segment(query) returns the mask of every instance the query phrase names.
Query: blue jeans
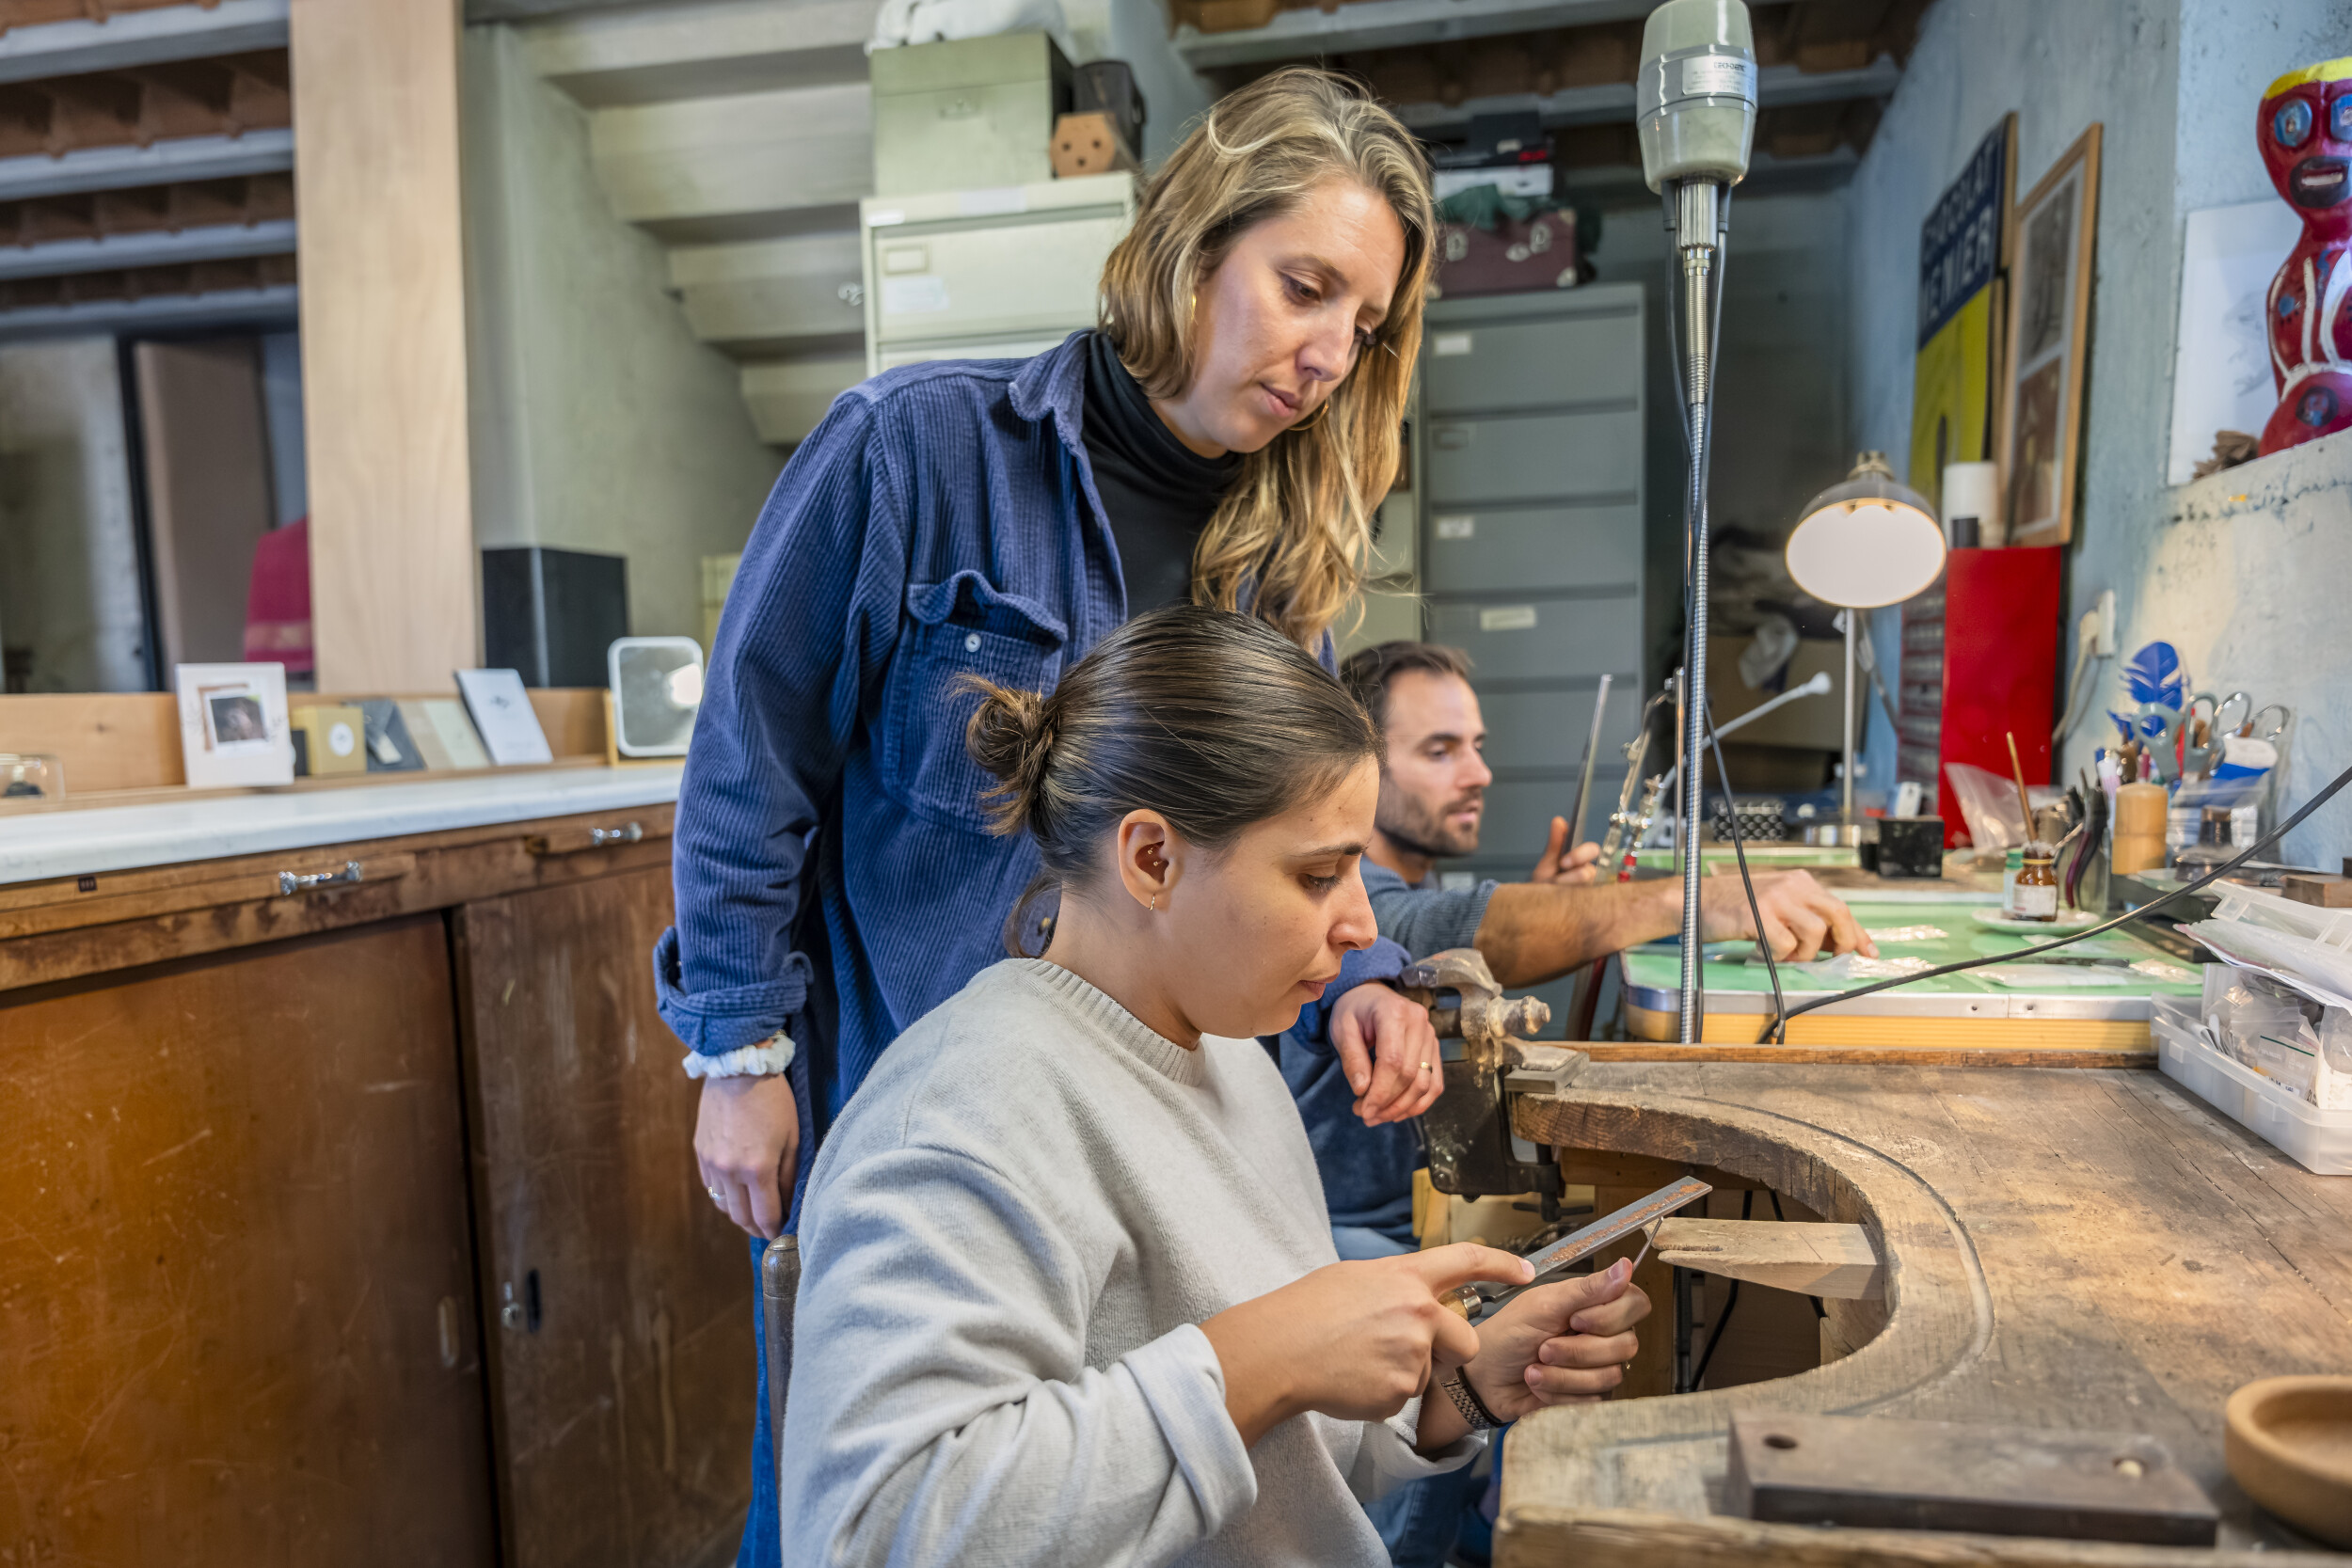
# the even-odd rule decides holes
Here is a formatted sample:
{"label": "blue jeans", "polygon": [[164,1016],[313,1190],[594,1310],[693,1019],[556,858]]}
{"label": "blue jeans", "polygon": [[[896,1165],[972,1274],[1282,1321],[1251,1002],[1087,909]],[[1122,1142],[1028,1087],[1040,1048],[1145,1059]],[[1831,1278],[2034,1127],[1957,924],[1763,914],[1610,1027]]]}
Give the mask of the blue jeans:
{"label": "blue jeans", "polygon": [[[1475,1465],[1407,1484],[1367,1506],[1366,1512],[1390,1553],[1393,1568],[1443,1568],[1456,1543],[1459,1526],[1465,1512],[1477,1504],[1487,1485],[1487,1477],[1472,1474]],[[1333,1227],[1334,1243],[1343,1260],[1364,1260],[1405,1254],[1414,1249],[1375,1229],[1363,1227]]]}
{"label": "blue jeans", "polygon": [[1415,1250],[1413,1244],[1397,1241],[1383,1231],[1367,1227],[1333,1226],[1332,1233],[1338,1254],[1342,1260],[1369,1260],[1404,1254]]}
{"label": "blue jeans", "polygon": [[744,1533],[737,1559],[737,1568],[781,1568],[780,1519],[773,1441],[769,1416],[766,1349],[764,1339],[764,1312],[760,1311],[759,1269],[767,1243],[763,1238],[749,1238],[755,1289],[753,1292],[757,1355],[756,1413],[753,1452],[753,1494]]}

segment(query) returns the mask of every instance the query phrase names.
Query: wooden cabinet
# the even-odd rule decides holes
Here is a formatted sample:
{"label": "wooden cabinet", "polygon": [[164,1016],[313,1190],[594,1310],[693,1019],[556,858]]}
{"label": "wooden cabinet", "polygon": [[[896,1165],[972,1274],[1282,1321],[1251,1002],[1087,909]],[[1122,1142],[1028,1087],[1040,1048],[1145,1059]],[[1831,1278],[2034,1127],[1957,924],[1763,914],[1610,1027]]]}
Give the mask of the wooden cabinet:
{"label": "wooden cabinet", "polygon": [[735,1543],[754,1415],[748,1251],[694,1181],[690,1149],[697,1098],[678,1066],[683,1052],[654,1011],[649,955],[673,908],[667,867],[469,903],[457,911],[484,1287],[492,1306],[493,1426],[501,1454],[501,1512],[515,1564],[678,1563]]}
{"label": "wooden cabinet", "polygon": [[479,1323],[474,1306],[451,966],[441,919],[418,917],[1,996],[0,1331],[10,1367],[0,1387],[0,1549],[21,1561],[303,1564],[332,1560],[487,1563],[495,1560]]}
{"label": "wooden cabinet", "polygon": [[701,1196],[691,1152],[694,1095],[654,1008],[649,948],[670,917],[667,808],[635,813],[643,841],[561,854],[585,819],[561,819],[301,851],[301,863],[349,858],[399,873],[356,886],[277,896],[272,856],[0,889],[0,1563],[166,1561],[189,1565],[699,1563],[728,1556],[748,1497],[754,1374],[751,1272],[741,1238]]}

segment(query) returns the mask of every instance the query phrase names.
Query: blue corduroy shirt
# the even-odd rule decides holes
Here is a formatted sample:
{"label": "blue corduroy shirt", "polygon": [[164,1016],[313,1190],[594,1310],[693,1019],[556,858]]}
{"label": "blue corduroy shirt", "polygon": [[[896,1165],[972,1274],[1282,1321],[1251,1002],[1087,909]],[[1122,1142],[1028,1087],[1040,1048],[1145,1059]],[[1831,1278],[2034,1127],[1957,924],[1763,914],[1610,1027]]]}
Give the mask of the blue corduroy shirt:
{"label": "blue corduroy shirt", "polygon": [[[786,467],[747,543],[718,633],[677,808],[673,851],[676,921],[655,951],[661,1016],[692,1051],[721,1054],[788,1029],[797,1048],[790,1071],[805,1141],[792,1204],[796,1214],[814,1147],[891,1040],[1003,954],[1001,924],[1039,866],[1031,842],[987,832],[979,797],[993,782],[964,752],[963,730],[977,699],[954,688],[965,672],[1014,688],[1043,690],[1127,616],[1120,565],[1081,437],[1087,335],[1029,360],[935,362],[893,370],[843,394]],[[1403,953],[1387,944],[1351,958],[1327,997],[1401,968]],[[1302,1015],[1302,1026],[1319,1033],[1328,1004]]]}

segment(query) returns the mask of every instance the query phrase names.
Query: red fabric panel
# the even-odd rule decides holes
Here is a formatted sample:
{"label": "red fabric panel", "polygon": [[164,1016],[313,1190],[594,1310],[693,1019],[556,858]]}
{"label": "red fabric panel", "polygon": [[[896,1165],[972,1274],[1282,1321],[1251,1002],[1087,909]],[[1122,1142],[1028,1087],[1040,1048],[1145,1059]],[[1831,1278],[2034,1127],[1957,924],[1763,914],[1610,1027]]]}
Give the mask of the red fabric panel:
{"label": "red fabric panel", "polygon": [[1969,763],[2008,778],[2011,772],[2007,736],[2013,732],[2027,784],[2050,783],[2060,614],[2060,546],[1953,549],[1947,556],[1943,704],[1938,772],[1938,800],[1948,847],[1964,836],[1965,828],[1943,765]]}
{"label": "red fabric panel", "polygon": [[281,662],[289,674],[311,673],[314,668],[307,517],[262,535],[257,546],[250,580],[244,640],[244,657],[249,662]]}

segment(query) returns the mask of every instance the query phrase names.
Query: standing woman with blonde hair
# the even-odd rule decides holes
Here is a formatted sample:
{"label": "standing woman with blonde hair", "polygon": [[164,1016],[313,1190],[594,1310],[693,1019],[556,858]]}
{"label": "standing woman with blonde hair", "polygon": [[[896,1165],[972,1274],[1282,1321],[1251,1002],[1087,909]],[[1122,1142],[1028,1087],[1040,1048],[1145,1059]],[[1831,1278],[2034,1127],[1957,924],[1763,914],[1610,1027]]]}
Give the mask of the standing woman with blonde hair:
{"label": "standing woman with blonde hair", "polygon": [[[1040,863],[1032,843],[992,836],[980,796],[992,782],[964,751],[968,677],[1041,692],[1130,615],[1184,600],[1250,613],[1330,665],[1331,626],[1358,584],[1374,511],[1391,481],[1431,262],[1435,219],[1419,146],[1392,115],[1334,74],[1294,68],[1268,75],[1215,104],[1147,185],[1132,229],[1105,265],[1099,325],[1030,360],[940,362],[900,367],[844,393],[786,467],[749,539],[720,629],[679,801],[674,858],[677,923],[655,952],[663,1017],[690,1048],[685,1069],[704,1083],[694,1147],[709,1198],[761,1245],[790,1227],[812,1148],[891,1041],[1002,955],[1001,933]],[[1387,943],[1357,956],[1307,1024],[1328,1032],[1374,1123],[1418,1115],[1438,1089],[1426,1016],[1383,985],[1404,955]],[[763,1396],[743,1564],[777,1561],[774,1481]]]}

